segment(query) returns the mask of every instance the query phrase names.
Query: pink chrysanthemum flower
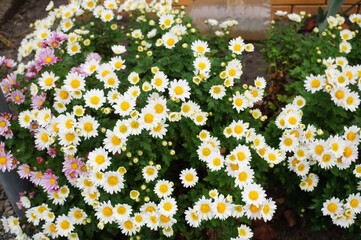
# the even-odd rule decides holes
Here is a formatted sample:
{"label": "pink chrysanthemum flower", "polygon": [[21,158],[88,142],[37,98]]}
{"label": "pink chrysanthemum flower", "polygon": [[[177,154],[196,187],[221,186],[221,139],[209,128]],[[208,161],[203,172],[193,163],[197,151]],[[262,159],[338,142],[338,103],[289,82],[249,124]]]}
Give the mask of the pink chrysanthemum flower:
{"label": "pink chrysanthemum flower", "polygon": [[44,67],[42,66],[48,65],[52,65],[57,62],[57,59],[54,53],[54,50],[50,48],[43,48],[45,49],[41,49],[37,59],[36,60],[36,70],[39,71]]}
{"label": "pink chrysanthemum flower", "polygon": [[3,150],[1,153],[0,151],[0,169],[2,172],[9,171],[11,170],[13,157],[10,151],[7,153],[6,154]]}
{"label": "pink chrysanthemum flower", "polygon": [[8,74],[7,77],[2,81],[8,81],[11,86],[12,86],[16,85],[17,81],[16,80],[16,75],[13,73]]}
{"label": "pink chrysanthemum flower", "polygon": [[43,175],[41,171],[36,171],[38,172],[31,171],[30,174],[30,180],[33,184],[34,182],[34,185],[38,186],[41,183]]}
{"label": "pink chrysanthemum flower", "polygon": [[42,178],[41,181],[40,185],[49,193],[54,191],[58,191],[59,190],[59,186],[57,181],[58,177],[52,173],[45,173]]}
{"label": "pink chrysanthemum flower", "polygon": [[20,165],[17,172],[19,175],[21,179],[28,179],[30,176],[30,166],[27,164],[23,164],[21,165]]}
{"label": "pink chrysanthemum flower", "polygon": [[65,157],[65,161],[63,163],[63,168],[62,170],[67,178],[70,180],[68,181],[74,181],[82,172],[82,167],[86,165],[85,164],[82,160],[81,158],[77,157],[73,158],[67,157]]}
{"label": "pink chrysanthemum flower", "polygon": [[49,148],[47,154],[48,152],[48,154],[51,158],[55,158],[56,154],[56,148]]}
{"label": "pink chrysanthemum flower", "polygon": [[47,44],[52,48],[59,48],[61,43],[69,38],[68,37],[68,36],[62,33],[58,32],[52,32],[50,36],[47,40]]}
{"label": "pink chrysanthemum flower", "polygon": [[32,99],[31,107],[34,109],[41,109],[44,102],[45,102],[46,96],[47,95],[43,94],[39,96],[38,95],[34,96],[32,96],[31,101]]}
{"label": "pink chrysanthemum flower", "polygon": [[3,137],[4,135],[5,139],[11,139],[13,137],[13,133],[11,129],[9,127],[8,129],[5,133],[4,131]]}
{"label": "pink chrysanthemum flower", "polygon": [[94,59],[95,60],[99,62],[100,62],[102,58],[101,57],[98,53],[89,53],[86,58],[86,62],[88,62]]}
{"label": "pink chrysanthemum flower", "polygon": [[12,92],[11,96],[12,102],[18,105],[22,104],[24,102],[25,98],[24,94],[19,90],[14,90],[16,91]]}
{"label": "pink chrysanthemum flower", "polygon": [[9,127],[10,127],[10,122],[3,116],[1,116],[0,119],[0,134],[2,135],[6,134],[4,133],[7,132]]}
{"label": "pink chrysanthemum flower", "polygon": [[35,78],[38,74],[38,72],[36,70],[35,64],[31,64],[33,65],[30,65],[28,69],[26,74],[25,75],[26,79],[30,80],[31,79]]}
{"label": "pink chrysanthemum flower", "polygon": [[15,67],[16,66],[16,62],[14,60],[10,59],[5,59],[4,61],[4,65],[9,69],[11,69]]}
{"label": "pink chrysanthemum flower", "polygon": [[4,64],[5,58],[5,56],[0,56],[0,67]]}

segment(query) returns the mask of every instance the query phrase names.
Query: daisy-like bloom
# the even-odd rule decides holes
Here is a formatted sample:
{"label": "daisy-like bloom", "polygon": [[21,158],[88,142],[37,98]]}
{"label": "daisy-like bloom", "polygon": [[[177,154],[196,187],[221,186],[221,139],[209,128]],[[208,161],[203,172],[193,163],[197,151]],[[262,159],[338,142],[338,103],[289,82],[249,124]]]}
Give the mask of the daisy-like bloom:
{"label": "daisy-like bloom", "polygon": [[353,162],[357,159],[358,155],[358,148],[355,144],[348,142],[346,142],[343,154],[342,159],[343,162],[349,164]]}
{"label": "daisy-like bloom", "polygon": [[113,130],[114,134],[119,138],[127,138],[127,137],[130,133],[130,131],[129,120],[118,120]]}
{"label": "daisy-like bloom", "polygon": [[66,237],[74,230],[74,225],[73,221],[70,217],[63,215],[59,216],[58,216],[56,220],[56,228],[59,235],[59,236]]}
{"label": "daisy-like bloom", "polygon": [[202,220],[196,208],[188,208],[185,212],[185,218],[188,224],[192,227],[197,228],[201,224],[201,220]]}
{"label": "daisy-like bloom", "polygon": [[158,205],[158,207],[159,213],[167,217],[171,217],[172,216],[176,213],[178,208],[177,207],[177,203],[175,199],[174,198],[166,197],[161,200],[161,201]]}
{"label": "daisy-like bloom", "polygon": [[317,185],[319,181],[319,177],[315,174],[311,173],[306,176],[303,176],[301,180],[300,187],[303,190],[309,192],[314,190],[314,189]]}
{"label": "daisy-like bloom", "polygon": [[233,98],[232,104],[234,109],[236,109],[238,113],[241,111],[242,111],[248,107],[248,102],[247,98],[243,95],[239,95],[241,94],[239,92],[235,92],[237,93],[233,95],[232,100]]}
{"label": "daisy-like bloom", "polygon": [[156,179],[158,175],[158,171],[155,166],[147,166],[142,169],[143,178],[147,181],[152,181]]}
{"label": "daisy-like bloom", "polygon": [[207,160],[207,166],[212,172],[214,171],[218,171],[223,168],[224,164],[224,157],[219,153],[221,152],[217,151],[211,154]]}
{"label": "daisy-like bloom", "polygon": [[238,238],[236,239],[243,240],[248,240],[252,238],[253,237],[253,233],[251,229],[247,225],[241,224],[241,226],[237,228],[238,232]]}
{"label": "daisy-like bloom", "polygon": [[291,110],[286,114],[284,119],[285,123],[285,125],[287,128],[294,129],[298,127],[301,121],[301,115],[299,111],[293,111]]}
{"label": "daisy-like bloom", "polygon": [[126,52],[126,48],[124,46],[120,45],[113,45],[111,48],[111,49],[113,52],[113,53],[118,55]]}
{"label": "daisy-like bloom", "polygon": [[211,87],[210,92],[211,97],[215,99],[221,99],[226,95],[226,91],[223,85],[215,85]]}
{"label": "daisy-like bloom", "polygon": [[306,90],[312,92],[310,93],[315,93],[315,92],[320,90],[323,89],[326,83],[326,79],[321,75],[317,75],[315,76],[311,74],[311,75],[306,77],[306,79],[304,83],[304,86]]}
{"label": "daisy-like bloom", "polygon": [[242,70],[242,66],[241,62],[237,59],[233,59],[233,60],[229,62],[225,70],[226,74],[226,78],[233,79],[239,79],[243,72]]}
{"label": "daisy-like bloom", "polygon": [[96,137],[98,134],[97,129],[99,126],[99,122],[89,115],[87,115],[79,119],[77,126],[82,130],[82,137],[83,135],[85,139],[88,139],[92,137]]}
{"label": "daisy-like bloom", "polygon": [[24,94],[19,90],[18,89],[14,91],[11,94],[11,98],[12,102],[18,105],[22,104],[24,102],[25,98]]}
{"label": "daisy-like bloom", "polygon": [[75,72],[76,73],[70,72],[66,77],[64,84],[68,90],[72,92],[72,91],[81,90],[85,90],[85,80],[84,76],[80,74]]}
{"label": "daisy-like bloom", "polygon": [[114,107],[115,113],[120,115],[121,116],[127,116],[129,115],[131,111],[133,111],[136,104],[135,99],[133,99],[127,94],[123,95],[119,95],[117,100],[115,100],[115,104]]}
{"label": "daisy-like bloom", "polygon": [[290,20],[298,23],[301,22],[301,16],[295,13],[292,13],[287,15],[289,19]]}
{"label": "daisy-like bloom", "polygon": [[326,215],[332,216],[337,215],[343,212],[343,205],[340,200],[340,199],[333,197],[332,198],[323,203],[323,206],[321,210],[324,216],[328,216]]}
{"label": "daisy-like bloom", "polygon": [[170,49],[174,48],[176,44],[177,44],[179,40],[178,41],[178,36],[176,35],[172,32],[168,32],[166,33],[162,36],[162,40],[165,47],[165,48]]}
{"label": "daisy-like bloom", "polygon": [[360,99],[359,95],[355,92],[352,92],[352,91],[348,93],[347,92],[345,96],[343,105],[345,109],[349,110],[353,112],[355,112],[358,107],[360,104]]}
{"label": "daisy-like bloom", "polygon": [[361,164],[357,164],[356,166],[355,164],[355,168],[353,172],[357,178],[360,178],[361,176]]}
{"label": "daisy-like bloom", "polygon": [[141,114],[140,112],[139,120],[140,124],[146,129],[150,130],[157,127],[161,119],[159,115],[155,113],[155,110],[150,108],[151,107],[145,107],[144,109],[143,107]]}
{"label": "daisy-like bloom", "polygon": [[45,71],[47,72],[42,73],[41,77],[38,79],[38,83],[43,90],[49,90],[55,87],[55,83],[59,78],[53,72],[49,72]]}
{"label": "daisy-like bloom", "polygon": [[275,12],[275,16],[276,15],[280,17],[282,17],[288,14],[288,12],[286,11],[278,10]]}
{"label": "daisy-like bloom", "polygon": [[159,19],[159,24],[163,30],[166,29],[170,28],[174,21],[174,16],[171,14],[163,14]]}
{"label": "daisy-like bloom", "polygon": [[319,162],[320,167],[324,169],[328,169],[331,168],[336,165],[336,156],[330,151],[324,151],[319,159],[318,164]]}
{"label": "daisy-like bloom", "polygon": [[154,191],[159,198],[167,197],[170,196],[174,189],[173,188],[173,184],[170,182],[166,180],[158,180],[154,188]]}
{"label": "daisy-like bloom", "polygon": [[211,66],[211,62],[210,61],[207,57],[203,56],[199,57],[198,57],[193,61],[193,65],[195,69],[195,73],[198,74],[208,75],[210,71]]}
{"label": "daisy-like bloom", "polygon": [[231,204],[226,201],[225,197],[221,194],[222,195],[219,195],[215,198],[213,203],[212,204],[212,209],[214,217],[219,219],[224,220],[231,216],[231,212],[232,208]]}
{"label": "daisy-like bloom", "polygon": [[59,131],[61,132],[65,132],[74,130],[77,123],[77,122],[74,115],[69,113],[66,113],[66,115],[59,115],[57,119],[58,119],[59,125]]}
{"label": "daisy-like bloom", "polygon": [[125,145],[126,141],[126,138],[121,138],[117,137],[113,131],[107,130],[105,140],[104,138],[103,144],[105,149],[114,154],[119,153],[121,152],[121,148]]}
{"label": "daisy-like bloom", "polygon": [[198,148],[197,152],[198,156],[201,161],[207,162],[208,160],[211,156],[214,151],[215,153],[215,150],[211,144],[207,142],[202,142],[200,146]]}
{"label": "daisy-like bloom", "polygon": [[[30,127],[30,126],[32,119],[32,115],[30,111],[28,110],[26,110],[22,112],[21,111],[18,117],[18,120],[21,127],[26,128]],[[6,120],[5,123],[6,125]],[[0,125],[1,127],[1,122]]]}
{"label": "daisy-like bloom", "polygon": [[208,118],[207,119],[207,114],[204,112],[196,112],[191,118],[193,121],[197,126],[201,126],[205,125]]}
{"label": "daisy-like bloom", "polygon": [[132,84],[137,84],[139,82],[140,78],[139,79],[139,74],[135,72],[131,72],[128,77],[128,81]]}
{"label": "daisy-like bloom", "polygon": [[210,52],[210,50],[206,41],[197,40],[193,42],[191,46],[191,50],[193,51],[195,57],[200,56],[202,56],[209,52]]}
{"label": "daisy-like bloom", "polygon": [[229,42],[229,50],[233,52],[232,53],[239,55],[241,55],[244,50],[245,47],[244,40],[240,37],[233,39]]}
{"label": "daisy-like bloom", "polygon": [[246,185],[253,183],[254,173],[253,169],[249,166],[245,164],[239,164],[239,169],[235,171],[235,186],[241,188],[239,189],[243,189]]}
{"label": "daisy-like bloom", "polygon": [[346,204],[344,205],[346,209],[351,209],[352,212],[356,214],[360,213],[361,211],[361,198],[360,193],[355,193],[357,194],[350,194],[346,200]]}
{"label": "daisy-like bloom", "polygon": [[209,199],[206,199],[203,195],[202,198],[197,201],[194,208],[198,211],[199,216],[201,220],[209,220],[213,218],[212,203],[213,202]]}
{"label": "daisy-like bloom", "polygon": [[28,179],[30,176],[30,166],[27,164],[23,164],[19,166],[17,172],[19,175],[21,179]]}
{"label": "daisy-like bloom", "polygon": [[158,213],[154,212],[150,213],[145,216],[147,218],[145,219],[146,225],[147,227],[152,230],[157,230],[159,226],[159,217],[160,217]]}
{"label": "daisy-like bloom", "polygon": [[194,187],[197,183],[199,178],[198,178],[196,170],[192,168],[188,169],[185,169],[181,171],[180,175],[180,179],[184,187],[189,188]]}
{"label": "daisy-like bloom", "polygon": [[343,136],[345,140],[349,142],[358,145],[360,141],[360,135],[359,133],[361,129],[355,125],[351,125],[353,126],[347,127],[345,125],[344,130],[345,131]]}
{"label": "daisy-like bloom", "polygon": [[5,172],[6,170],[9,171],[12,169],[13,161],[13,157],[10,151],[6,153],[4,152],[6,151],[0,151],[0,171]]}
{"label": "daisy-like bloom", "polygon": [[264,221],[270,221],[272,219],[277,207],[275,202],[269,199],[267,199],[262,205],[261,210],[261,214]]}
{"label": "daisy-like bloom", "polygon": [[[65,86],[63,86],[59,89],[56,89],[55,92],[55,100],[64,104],[69,104],[71,101],[72,97],[70,93]],[[64,106],[63,107],[64,109]]]}
{"label": "daisy-like bloom", "polygon": [[88,157],[88,161],[91,167],[93,167],[94,170],[99,171],[105,170],[111,163],[106,150],[102,148],[97,148],[95,149],[89,153]]}
{"label": "daisy-like bloom", "polygon": [[128,220],[132,212],[132,207],[130,205],[126,204],[118,204],[114,206],[115,212],[115,219],[120,222],[124,222],[124,221]]}
{"label": "daisy-like bloom", "polygon": [[163,92],[165,91],[168,86],[169,81],[166,75],[162,71],[158,71],[153,77],[151,81],[152,86],[158,91]]}
{"label": "daisy-like bloom", "polygon": [[69,210],[68,217],[72,219],[75,225],[76,224],[82,224],[83,220],[87,217],[87,214],[81,209],[77,207],[74,207]]}
{"label": "daisy-like bloom", "polygon": [[232,217],[236,218],[240,218],[244,216],[244,210],[242,205],[234,204],[232,204],[232,209],[231,211]]}
{"label": "daisy-like bloom", "polygon": [[111,58],[110,63],[114,70],[118,70],[117,71],[125,69],[126,66],[124,65],[125,61],[123,60],[121,56],[118,56]]}
{"label": "daisy-like bloom", "polygon": [[91,75],[98,70],[99,66],[99,61],[95,59],[90,59],[92,60],[87,61],[84,63],[82,68],[84,72],[88,75]]}
{"label": "daisy-like bloom", "polygon": [[285,133],[280,139],[280,149],[287,152],[292,152],[297,148],[299,143],[295,136],[293,134],[289,134],[285,135]]}
{"label": "daisy-like bloom", "polygon": [[67,47],[67,52],[70,56],[74,56],[76,54],[81,52],[81,47],[79,43],[77,42],[71,42],[73,43],[68,42]]}
{"label": "daisy-like bloom", "polygon": [[236,157],[236,161],[237,160],[241,163],[248,164],[251,160],[251,153],[249,149],[246,145],[239,144],[232,152]]}
{"label": "daisy-like bloom", "polygon": [[103,177],[104,177],[103,187],[105,191],[111,194],[120,192],[124,187],[124,179],[123,175],[118,172],[114,172],[110,171],[111,172],[105,172]]}
{"label": "daisy-like bloom", "polygon": [[98,220],[103,222],[104,224],[111,223],[114,221],[115,221],[116,212],[110,201],[106,202],[100,202],[99,206],[95,209],[96,211],[96,213],[95,214]]}
{"label": "daisy-like bloom", "polygon": [[168,124],[165,123],[165,120],[164,120],[157,122],[157,126],[154,127],[150,129],[150,135],[154,138],[158,138],[163,139],[163,138],[166,134],[168,130],[167,131]]}
{"label": "daisy-like bloom", "polygon": [[119,80],[117,76],[114,72],[109,73],[106,77],[102,78],[103,83],[104,81],[104,86],[107,90],[109,88],[116,89],[119,85]]}
{"label": "daisy-like bloom", "polygon": [[143,35],[141,29],[136,29],[131,32],[131,36],[136,39],[140,39]]}
{"label": "daisy-like bloom", "polygon": [[122,232],[124,234],[127,236],[131,236],[135,234],[137,231],[137,226],[135,220],[133,218],[129,218],[126,220],[121,222],[119,225]]}
{"label": "daisy-like bloom", "polygon": [[181,99],[183,101],[188,98],[190,97],[190,88],[187,81],[185,80],[179,79],[181,80],[175,80],[171,82],[170,81],[169,93],[171,97],[173,97]]}
{"label": "daisy-like bloom", "polygon": [[232,124],[231,122],[230,126],[232,129],[232,136],[236,138],[237,140],[241,140],[245,135],[246,132],[248,128],[248,123],[245,123],[241,120],[237,120],[239,121],[232,121]]}
{"label": "daisy-like bloom", "polygon": [[254,184],[249,184],[244,187],[244,191],[242,193],[242,200],[248,204],[252,204],[258,206],[264,202],[265,200],[265,192],[263,188],[258,184],[252,183]]}
{"label": "daisy-like bloom", "polygon": [[336,87],[332,88],[331,93],[330,91],[331,98],[336,105],[339,106],[343,107],[345,100],[345,96],[349,94],[350,92],[347,88],[335,86]]}
{"label": "daisy-like bloom", "polygon": [[40,50],[38,55],[36,59],[36,64],[35,66],[37,71],[39,71],[44,67],[42,66],[47,66],[55,64],[57,62],[56,57],[52,48],[44,48]]}
{"label": "daisy-like bloom", "polygon": [[88,91],[84,94],[85,106],[92,108],[96,110],[97,110],[105,103],[106,99],[104,96],[104,92],[101,90],[97,89],[93,89]]}
{"label": "daisy-like bloom", "polygon": [[339,51],[342,53],[346,53],[346,54],[350,53],[350,52],[352,48],[351,44],[350,43],[346,41],[342,41],[339,45]]}
{"label": "daisy-like bloom", "polygon": [[111,10],[114,9],[118,8],[117,7],[117,4],[115,0],[105,0],[104,3],[104,7]]}
{"label": "daisy-like bloom", "polygon": [[35,143],[38,149],[39,148],[41,150],[48,149],[51,143],[50,142],[50,136],[48,134],[46,129],[40,128],[35,134]]}
{"label": "daisy-like bloom", "polygon": [[308,125],[306,130],[304,134],[305,137],[307,141],[313,141],[316,134],[316,128],[312,125]]}
{"label": "daisy-like bloom", "polygon": [[137,226],[142,227],[145,223],[145,218],[144,214],[143,214],[139,212],[140,213],[135,213],[133,216],[135,223]]}
{"label": "daisy-like bloom", "polygon": [[100,17],[103,22],[111,22],[109,21],[113,20],[114,16],[114,14],[112,10],[110,10],[106,9],[108,10],[104,10],[101,12],[101,16]]}

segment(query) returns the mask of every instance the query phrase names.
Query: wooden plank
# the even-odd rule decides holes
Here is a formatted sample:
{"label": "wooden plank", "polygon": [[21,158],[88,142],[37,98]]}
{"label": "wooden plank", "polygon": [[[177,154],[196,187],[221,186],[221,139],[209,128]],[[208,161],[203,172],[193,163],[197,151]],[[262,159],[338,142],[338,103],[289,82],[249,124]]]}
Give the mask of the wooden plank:
{"label": "wooden plank", "polygon": [[[317,15],[319,6],[315,5],[295,5],[293,8],[293,12],[296,13],[300,13],[301,11],[305,11],[307,15],[309,12],[312,15]],[[321,5],[321,8],[324,9],[326,8],[326,5]]]}

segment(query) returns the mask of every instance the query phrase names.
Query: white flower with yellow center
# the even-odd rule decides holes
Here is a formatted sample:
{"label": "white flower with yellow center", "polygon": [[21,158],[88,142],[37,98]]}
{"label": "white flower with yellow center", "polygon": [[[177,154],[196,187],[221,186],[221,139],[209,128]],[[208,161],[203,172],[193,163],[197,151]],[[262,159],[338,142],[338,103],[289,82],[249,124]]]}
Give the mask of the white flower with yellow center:
{"label": "white flower with yellow center", "polygon": [[106,150],[102,148],[97,148],[95,149],[89,153],[88,158],[88,162],[93,169],[97,171],[102,171],[104,170],[111,164],[110,159]]}
{"label": "white flower with yellow center", "polygon": [[82,224],[83,220],[87,217],[87,214],[84,212],[85,211],[77,207],[74,207],[70,209],[68,214],[69,218],[71,218],[73,220],[74,224]]}
{"label": "white flower with yellow center", "polygon": [[261,210],[261,214],[264,221],[270,221],[272,219],[277,207],[275,202],[269,199],[267,199],[262,205]]}
{"label": "white flower with yellow center", "polygon": [[199,225],[201,224],[201,220],[202,220],[200,216],[199,215],[198,211],[194,208],[188,208],[185,212],[185,218],[187,222],[190,226],[195,228],[200,226]]}
{"label": "white flower with yellow center", "polygon": [[57,119],[59,123],[59,128],[60,132],[64,132],[73,131],[75,128],[77,124],[77,122],[74,115],[69,113],[66,113],[66,115],[59,115],[57,118]]}
{"label": "white flower with yellow center", "polygon": [[32,115],[30,111],[28,110],[24,110],[26,111],[21,112],[18,117],[20,126],[24,128],[28,128],[30,125],[32,121]]}
{"label": "white flower with yellow center", "polygon": [[181,182],[184,187],[189,188],[194,187],[197,183],[199,179],[199,178],[195,169],[193,168],[189,168],[191,169],[186,169],[182,170],[180,174],[180,178]]}
{"label": "white flower with yellow center", "polygon": [[63,85],[60,89],[56,89],[55,92],[55,100],[64,104],[69,104],[71,101],[72,97],[70,93],[66,87],[64,86]]}
{"label": "white flower with yellow center", "polygon": [[98,134],[97,128],[99,127],[99,122],[89,115],[87,115],[79,119],[77,126],[82,130],[82,137],[83,135],[85,139],[88,139],[92,137],[96,137]]}
{"label": "white flower with yellow center", "polygon": [[191,46],[191,50],[193,51],[195,57],[200,56],[202,56],[207,53],[211,51],[210,50],[206,41],[197,40],[193,42]]}
{"label": "white flower with yellow center", "polygon": [[349,207],[353,213],[357,214],[361,212],[361,198],[360,193],[355,193],[357,194],[350,194],[346,200],[345,208],[348,209]]}
{"label": "white flower with yellow center", "polygon": [[109,223],[113,223],[115,221],[115,217],[116,215],[115,210],[110,201],[106,202],[101,202],[97,208],[94,210],[96,211],[95,214],[98,220],[103,222],[105,224]]}
{"label": "white flower with yellow center", "polygon": [[126,66],[124,65],[125,61],[123,60],[121,56],[118,56],[111,58],[110,63],[114,70],[118,70],[117,71],[125,69]]}
{"label": "white flower with yellow center", "polygon": [[115,111],[115,113],[120,115],[121,116],[127,116],[133,111],[136,104],[135,99],[133,99],[127,94],[125,95],[120,95],[116,101],[115,99],[115,103],[113,107]]}
{"label": "white flower with yellow center", "polygon": [[163,14],[159,19],[159,26],[160,24],[161,28],[166,29],[170,28],[174,21],[174,16],[171,14]]}
{"label": "white flower with yellow center", "polygon": [[243,191],[242,194],[242,200],[248,204],[252,204],[258,206],[264,202],[265,200],[265,192],[259,184],[256,184],[252,183],[254,184],[249,184],[245,186]]}
{"label": "white flower with yellow center", "polygon": [[121,94],[115,89],[110,90],[107,94],[107,100],[110,104],[114,104]]}
{"label": "white flower with yellow center", "polygon": [[165,33],[162,37],[162,40],[165,47],[165,48],[170,49],[174,48],[176,44],[177,44],[179,40],[178,41],[178,36],[171,32],[169,32]]}
{"label": "white flower with yellow center", "polygon": [[115,212],[115,216],[116,220],[120,222],[124,222],[124,221],[128,220],[132,212],[132,207],[130,205],[126,204],[118,204],[114,206]]}
{"label": "white flower with yellow center", "polygon": [[106,102],[106,98],[104,96],[104,92],[101,90],[97,89],[93,89],[88,91],[84,94],[85,106],[92,108],[96,110],[97,110]]}
{"label": "white flower with yellow center", "polygon": [[311,74],[311,75],[306,77],[306,79],[304,83],[304,86],[306,90],[312,92],[310,93],[315,93],[315,92],[320,90],[323,89],[326,83],[326,78],[325,80],[324,76],[318,75],[315,76]]}
{"label": "white flower with yellow center", "polygon": [[244,40],[240,37],[233,39],[229,42],[229,50],[233,52],[232,53],[239,55],[241,55],[245,48]]}
{"label": "white flower with yellow center", "polygon": [[154,166],[147,166],[143,168],[142,171],[143,178],[147,181],[152,181],[156,179],[158,175],[158,171],[156,167]]}
{"label": "white flower with yellow center", "polygon": [[128,138],[126,137],[130,135],[131,129],[129,125],[130,120],[128,119],[126,120],[119,120],[117,121],[115,126],[113,130],[114,134],[119,138]]}
{"label": "white flower with yellow center", "polygon": [[99,67],[99,62],[95,59],[91,59],[93,60],[87,61],[84,63],[82,68],[84,72],[88,74],[88,75],[92,75],[95,71],[96,72]]}
{"label": "white flower with yellow center", "polygon": [[159,213],[167,217],[171,217],[172,216],[176,213],[178,208],[177,207],[177,203],[174,198],[166,197],[161,200],[161,201],[158,205],[158,207]]}
{"label": "white flower with yellow center", "polygon": [[226,91],[223,85],[215,85],[211,87],[210,92],[211,97],[215,99],[221,99],[225,96],[226,92]]}
{"label": "white flower with yellow center", "polygon": [[159,115],[155,113],[155,110],[150,108],[151,107],[146,107],[144,108],[143,108],[141,113],[140,114],[139,119],[141,126],[145,128],[146,129],[150,130],[155,127],[157,127],[161,119]]}
{"label": "white flower with yellow center", "polygon": [[51,116],[51,110],[47,108],[43,108],[45,109],[40,110],[37,116],[37,121],[41,127],[45,127],[49,125],[51,121],[52,117]]}
{"label": "white flower with yellow center", "polygon": [[213,202],[209,199],[206,199],[203,195],[202,198],[198,200],[195,204],[195,209],[196,209],[198,213],[200,218],[203,220],[209,220],[213,218],[212,203]]}
{"label": "white flower with yellow center", "polygon": [[360,104],[360,99],[359,95],[355,92],[351,91],[352,92],[346,93],[343,103],[343,107],[347,110],[351,110],[349,111],[355,112],[358,108]]}
{"label": "white flower with yellow center", "polygon": [[111,194],[120,192],[124,187],[124,179],[123,175],[118,172],[115,172],[111,171],[109,172],[105,172],[104,175],[103,187],[106,192]]}
{"label": "white flower with yellow center", "polygon": [[104,148],[110,152],[114,153],[112,154],[121,153],[121,149],[126,143],[126,138],[121,138],[117,137],[113,131],[107,130],[106,135],[103,142]]}
{"label": "white flower with yellow center", "polygon": [[201,56],[202,57],[198,57],[193,61],[193,65],[195,69],[195,73],[198,74],[206,74],[210,72],[211,64],[210,60],[207,57]]}
{"label": "white flower with yellow center", "polygon": [[118,55],[123,53],[126,52],[126,48],[124,46],[120,45],[113,45],[111,48],[114,53],[114,54],[118,54]]}
{"label": "white flower with yellow center", "polygon": [[123,221],[121,221],[119,225],[122,232],[124,234],[127,236],[131,236],[135,234],[137,231],[137,225],[133,218],[128,218],[127,220]]}
{"label": "white flower with yellow center", "polygon": [[113,67],[108,63],[104,63],[106,64],[102,64],[97,68],[96,73],[97,71],[96,78],[102,81],[104,80],[106,76],[113,72]]}
{"label": "white flower with yellow center", "polygon": [[135,72],[131,72],[128,77],[128,81],[132,84],[134,85],[138,83],[140,79],[139,74]]}
{"label": "white flower with yellow center", "polygon": [[243,95],[242,95],[238,92],[237,91],[235,95],[233,95],[232,102],[233,108],[237,110],[238,114],[241,110],[242,111],[248,107],[248,102],[247,98]]}
{"label": "white flower with yellow center", "polygon": [[167,77],[164,73],[165,72],[159,71],[153,77],[151,81],[152,86],[158,91],[163,92],[165,91],[168,86],[169,81]]}
{"label": "white flower with yellow center", "polygon": [[225,70],[226,76],[226,78],[235,79],[239,79],[243,72],[242,70],[242,66],[241,62],[237,59],[233,59],[233,60],[229,62]]}
{"label": "white flower with yellow center", "polygon": [[58,216],[56,220],[56,227],[58,231],[59,236],[66,237],[74,230],[74,223],[70,217],[63,215],[59,216]]}
{"label": "white flower with yellow center", "polygon": [[238,232],[238,238],[236,239],[243,240],[248,240],[252,238],[253,237],[253,233],[251,229],[247,225],[241,224],[241,226],[237,228]]}
{"label": "white flower with yellow center", "polygon": [[241,188],[239,189],[243,189],[246,185],[253,183],[254,173],[253,169],[249,166],[245,164],[238,164],[239,168],[235,173],[235,186]]}
{"label": "white flower with yellow center", "polygon": [[51,221],[47,222],[44,222],[46,223],[42,226],[43,230],[43,233],[47,235],[48,236],[52,237],[54,239],[58,237],[59,236],[57,227],[56,227],[55,223],[54,223]]}
{"label": "white flower with yellow center", "polygon": [[114,14],[112,10],[105,9],[107,10],[103,10],[101,13],[101,16],[100,17],[103,22],[111,22],[109,21],[113,20],[114,16]]}
{"label": "white flower with yellow center", "polygon": [[42,90],[49,90],[55,87],[55,82],[60,78],[54,74],[54,73],[50,71],[50,72],[45,71],[45,72],[40,75],[42,76],[38,79],[38,83]]}
{"label": "white flower with yellow center", "polygon": [[232,205],[226,201],[224,195],[220,194],[215,198],[213,203],[212,204],[212,208],[214,216],[214,217],[219,219],[224,220],[231,216]]}
{"label": "white flower with yellow center", "polygon": [[171,182],[170,182],[166,180],[158,180],[154,188],[154,192],[156,193],[159,198],[168,197],[173,192],[173,188]]}
{"label": "white flower with yellow center", "polygon": [[343,205],[340,200],[340,199],[333,197],[332,198],[328,200],[323,203],[323,207],[321,210],[324,216],[333,216],[339,214],[343,211]]}
{"label": "white flower with yellow center", "polygon": [[46,129],[40,128],[35,134],[35,142],[36,146],[38,146],[40,150],[47,149],[48,149],[51,143],[49,142],[50,138],[49,134],[48,134]]}
{"label": "white flower with yellow center", "polygon": [[72,43],[68,42],[67,47],[67,53],[71,56],[75,55],[76,54],[81,52],[81,47],[79,43],[78,42],[74,42]]}
{"label": "white flower with yellow center", "polygon": [[214,171],[218,171],[223,168],[224,164],[224,158],[220,153],[218,149],[217,151],[213,152],[207,160],[207,166],[212,172]]}
{"label": "white flower with yellow center", "polygon": [[66,78],[64,82],[65,87],[71,92],[78,90],[85,90],[85,77],[80,74],[75,72],[73,73],[69,73],[66,77]]}

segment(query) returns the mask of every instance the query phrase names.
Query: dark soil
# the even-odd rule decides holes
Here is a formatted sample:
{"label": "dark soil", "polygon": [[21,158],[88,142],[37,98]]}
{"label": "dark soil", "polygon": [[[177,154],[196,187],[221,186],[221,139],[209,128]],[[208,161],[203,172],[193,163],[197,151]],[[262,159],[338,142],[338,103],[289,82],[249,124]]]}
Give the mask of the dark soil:
{"label": "dark soil", "polygon": [[[257,222],[253,222],[252,227],[255,234],[254,238],[261,240],[285,239],[300,240],[337,240],[356,239],[343,237],[340,229],[336,227],[328,230],[312,232],[306,222],[300,218],[296,216],[281,203],[279,205],[274,218],[270,223]],[[45,8],[50,0],[23,0],[24,2],[20,8],[0,25],[0,34],[12,43],[10,48],[0,41],[0,56],[4,56],[15,59],[17,58],[17,50],[21,41],[25,35],[33,30],[28,26],[37,19],[40,19],[46,16]],[[253,84],[253,80],[258,76],[265,77],[266,81],[270,79],[264,70],[268,68],[268,64],[264,62],[258,45],[253,53],[245,53],[243,58],[244,68],[244,72],[241,78],[241,83]],[[7,200],[2,188],[0,187],[0,202],[1,207]],[[56,0],[54,5],[58,6],[67,2],[66,0]],[[0,231],[0,239],[10,239],[10,237],[5,235]],[[12,216],[14,213],[9,207],[7,210]],[[5,214],[0,208],[0,214],[9,215]],[[281,196],[273,196],[275,200]],[[7,208],[10,204],[6,203]],[[2,228],[0,223],[0,229]]]}

